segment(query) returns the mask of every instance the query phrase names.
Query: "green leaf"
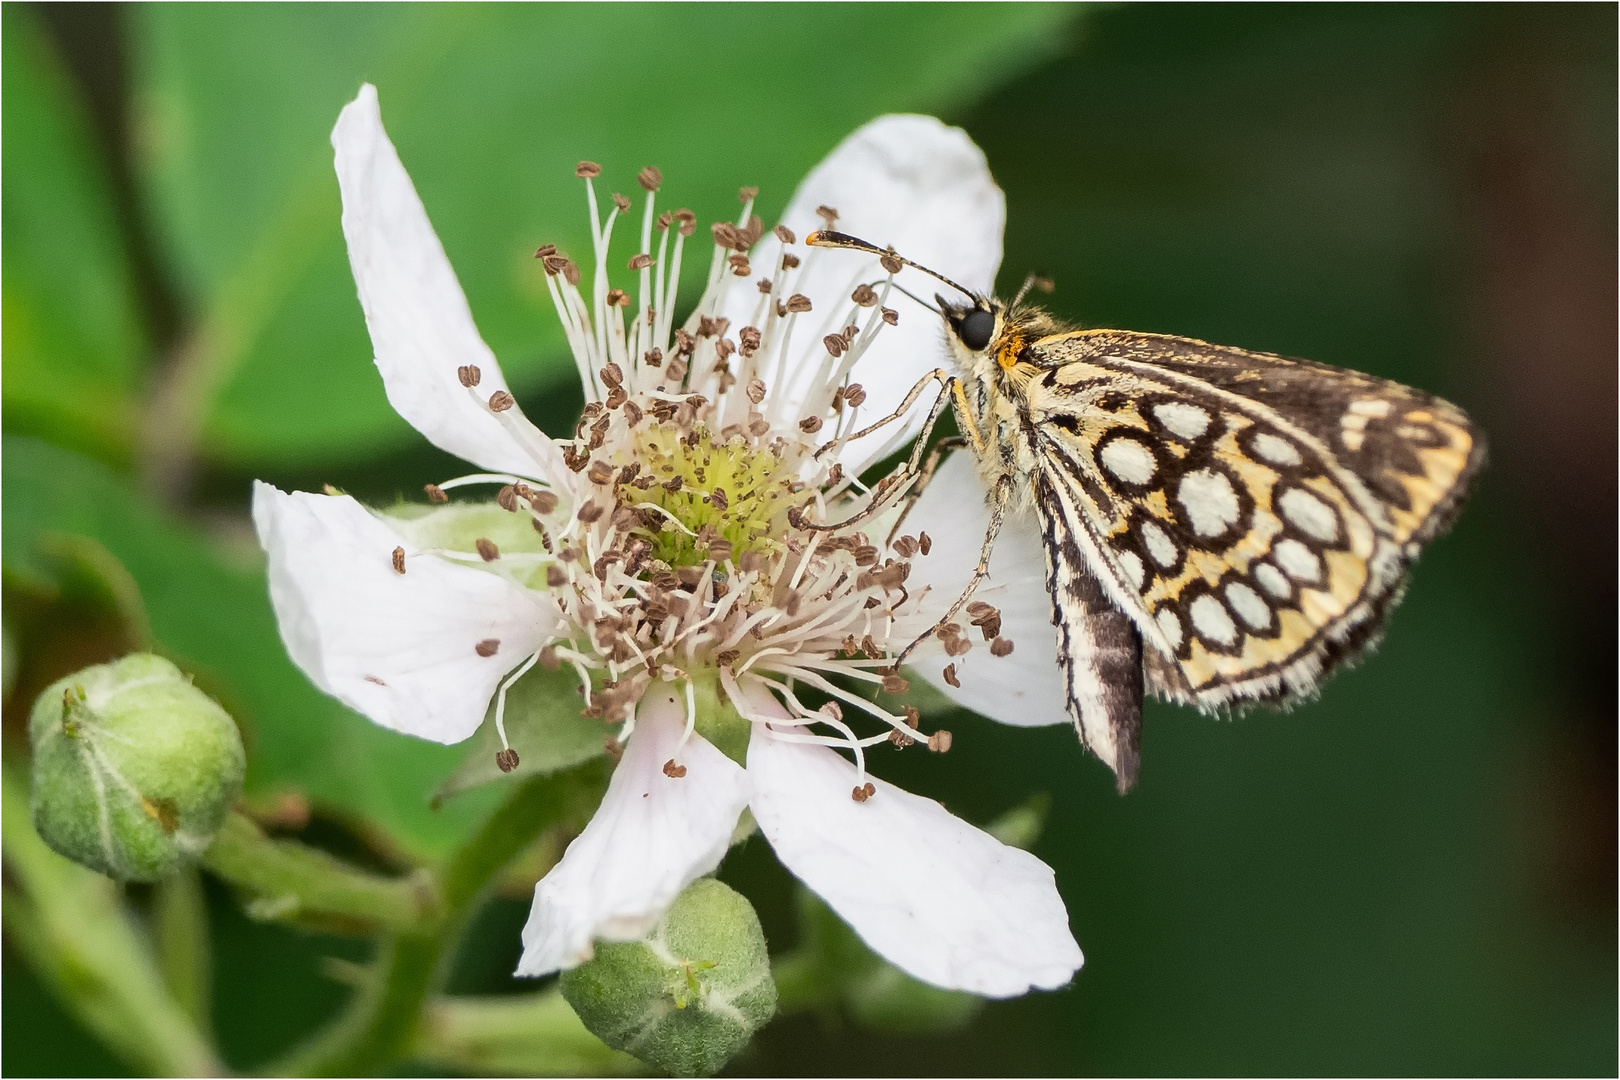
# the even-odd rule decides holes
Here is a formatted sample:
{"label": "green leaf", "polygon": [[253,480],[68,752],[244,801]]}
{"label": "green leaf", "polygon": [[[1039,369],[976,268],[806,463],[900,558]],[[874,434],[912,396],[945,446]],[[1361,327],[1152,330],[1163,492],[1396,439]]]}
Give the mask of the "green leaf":
{"label": "green leaf", "polygon": [[118,559],[141,588],[154,638],[210,691],[221,690],[225,705],[240,723],[249,752],[248,795],[269,795],[296,787],[318,802],[380,826],[411,855],[427,858],[443,854],[479,820],[494,795],[473,794],[435,811],[427,796],[458,761],[462,751],[386,732],[319,692],[291,663],[280,641],[261,569],[236,564],[153,509],[103,466],[33,439],[6,436],[3,453],[5,506],[2,552],[7,576],[51,582],[59,564],[45,550],[53,533],[90,537]]}
{"label": "green leaf", "polygon": [[135,400],[148,345],[136,309],[133,281],[109,186],[93,143],[88,117],[32,8],[8,4],[3,13],[3,118],[6,140],[2,179],[5,195],[0,211],[3,233],[3,403],[6,429],[41,434],[115,461],[129,455],[135,436]]}
{"label": "green leaf", "polygon": [[460,276],[480,326],[516,386],[532,388],[572,370],[532,250],[549,240],[578,255],[588,250],[584,200],[572,167],[585,157],[605,165],[603,188],[634,191],[636,170],[655,163],[667,176],[660,205],[690,205],[709,221],[735,215],[737,186],[757,183],[767,219],[784,205],[801,175],[854,127],[880,113],[901,110],[949,111],[1046,56],[1077,9],[1063,5],[573,5],[147,6],[134,10],[143,160],[159,225],[201,319],[180,422],[197,427],[204,453],[240,465],[290,467],[402,443],[411,436],[384,399],[347,269],[328,136],[339,111],[366,79],[378,84],[385,120]]}

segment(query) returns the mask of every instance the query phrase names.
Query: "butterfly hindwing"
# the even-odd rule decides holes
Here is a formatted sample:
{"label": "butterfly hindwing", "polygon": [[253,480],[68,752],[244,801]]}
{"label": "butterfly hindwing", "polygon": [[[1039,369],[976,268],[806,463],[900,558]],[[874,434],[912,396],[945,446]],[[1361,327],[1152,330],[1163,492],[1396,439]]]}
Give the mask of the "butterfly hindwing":
{"label": "butterfly hindwing", "polygon": [[[1022,389],[1037,466],[1037,505],[1042,484],[1083,538],[1096,586],[1131,619],[1147,645],[1146,685],[1155,695],[1211,708],[1240,700],[1279,700],[1310,693],[1326,669],[1370,642],[1402,587],[1408,562],[1454,515],[1483,451],[1478,434],[1455,407],[1405,387],[1330,367],[1176,338],[1111,331],[1083,331],[1039,340],[1027,353],[1038,369]],[[1063,615],[1054,590],[1055,618]]]}

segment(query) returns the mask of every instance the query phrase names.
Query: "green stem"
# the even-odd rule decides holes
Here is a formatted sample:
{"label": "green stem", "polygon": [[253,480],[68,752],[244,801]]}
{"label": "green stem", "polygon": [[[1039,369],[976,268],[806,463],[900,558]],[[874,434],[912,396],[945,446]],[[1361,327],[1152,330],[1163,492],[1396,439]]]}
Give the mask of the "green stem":
{"label": "green stem", "polygon": [[152,913],[154,936],[160,968],[165,982],[176,1001],[198,1027],[204,1030],[208,1027],[211,990],[211,949],[208,913],[199,872],[194,866],[185,866],[174,877],[157,883],[154,889]]}
{"label": "green stem", "polygon": [[150,951],[121,904],[118,887],[108,879],[55,854],[31,828],[26,781],[6,770],[0,819],[7,875],[4,903],[6,935],[45,982],[53,988],[62,1006],[137,1070],[154,1075],[194,1076],[219,1075],[224,1071],[208,1042],[167,990]]}
{"label": "green stem", "polygon": [[371,980],[358,992],[343,1016],[273,1068],[280,1075],[314,1076],[370,1074],[408,1055],[418,1042],[425,1001],[442,980],[445,964],[475,903],[494,877],[546,827],[575,816],[581,808],[599,797],[605,783],[605,763],[598,759],[564,773],[535,777],[521,782],[503,803],[453,855],[437,876],[441,915],[432,925],[398,934],[383,942]]}
{"label": "green stem", "polygon": [[560,1076],[636,1075],[646,1068],[630,1055],[610,1049],[586,1028],[555,987],[537,993],[492,997],[440,998],[430,1003],[413,1057],[431,1065],[469,1075]]}
{"label": "green stem", "polygon": [[426,874],[394,879],[353,869],[329,855],[296,842],[270,839],[246,816],[233,812],[204,856],[203,863],[213,874],[256,895],[249,912],[262,918],[311,920],[353,931],[407,931],[434,923],[440,906],[436,888]]}

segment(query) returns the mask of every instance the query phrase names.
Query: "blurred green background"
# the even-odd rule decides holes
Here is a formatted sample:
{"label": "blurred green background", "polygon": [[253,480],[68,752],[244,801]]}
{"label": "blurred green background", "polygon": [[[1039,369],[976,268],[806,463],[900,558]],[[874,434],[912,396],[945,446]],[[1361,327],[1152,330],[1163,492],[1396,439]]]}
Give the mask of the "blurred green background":
{"label": "blurred green background", "polygon": [[[361,847],[383,865],[441,854],[490,801],[476,792],[430,810],[425,797],[459,755],[377,730],[311,689],[280,650],[245,512],[250,478],[387,500],[458,471],[387,409],[344,258],[327,135],[341,105],[368,79],[480,321],[529,413],[559,430],[579,406],[570,360],[530,256],[539,242],[586,246],[573,162],[590,157],[621,187],[646,163],[664,169],[667,196],[709,221],[733,212],[736,186],[759,183],[768,221],[805,170],[859,123],[888,110],[934,111],[974,135],[1009,198],[1004,288],[1036,269],[1057,281],[1052,307],[1081,323],[1185,334],[1354,367],[1442,393],[1488,430],[1493,459],[1457,529],[1429,550],[1380,653],[1295,712],[1213,721],[1170,707],[1149,709],[1141,787],[1123,800],[1066,728],[1016,731],[957,715],[953,754],[883,757],[877,770],[982,822],[1042,789],[1054,799],[1037,853],[1054,867],[1088,962],[1070,989],[989,1006],[967,1030],[925,1040],[806,1014],[777,1020],[731,1068],[735,1073],[860,1074],[1612,1074],[1616,1063],[1616,10],[1614,6],[1288,6],[61,6],[4,4],[3,317],[5,619],[20,656],[4,722],[12,754],[32,695],[59,675],[129,648],[106,604],[48,556],[50,533],[89,535],[121,561],[142,591],[155,636],[244,722],[253,800],[312,800],[308,841]],[[347,991],[323,973],[323,957],[363,958],[365,945],[251,922],[214,885],[215,1023],[230,1065],[250,1070],[335,1010]],[[5,1072],[91,1075],[124,1069],[68,1019],[8,945],[4,967]],[[457,959],[452,990],[509,991],[525,900],[489,903]],[[731,853],[721,875],[754,899],[775,952],[795,941],[792,882],[757,840]]]}

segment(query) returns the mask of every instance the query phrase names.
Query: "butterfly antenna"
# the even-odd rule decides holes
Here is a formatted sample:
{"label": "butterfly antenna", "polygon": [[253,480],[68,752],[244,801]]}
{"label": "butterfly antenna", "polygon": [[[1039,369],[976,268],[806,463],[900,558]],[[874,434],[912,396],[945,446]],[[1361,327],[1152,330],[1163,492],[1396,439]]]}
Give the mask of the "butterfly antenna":
{"label": "butterfly antenna", "polygon": [[1054,287],[1053,282],[1049,279],[1037,274],[1031,273],[1025,280],[1012,301],[1008,304],[1008,308],[1017,308],[1033,288],[1045,293],[1051,293]]}
{"label": "butterfly antenna", "polygon": [[808,234],[805,243],[811,246],[857,250],[878,256],[890,273],[898,272],[900,265],[910,266],[937,279],[966,296],[977,299],[979,294],[964,287],[940,273],[898,255],[892,248],[884,249],[851,235],[829,230],[819,230]]}

